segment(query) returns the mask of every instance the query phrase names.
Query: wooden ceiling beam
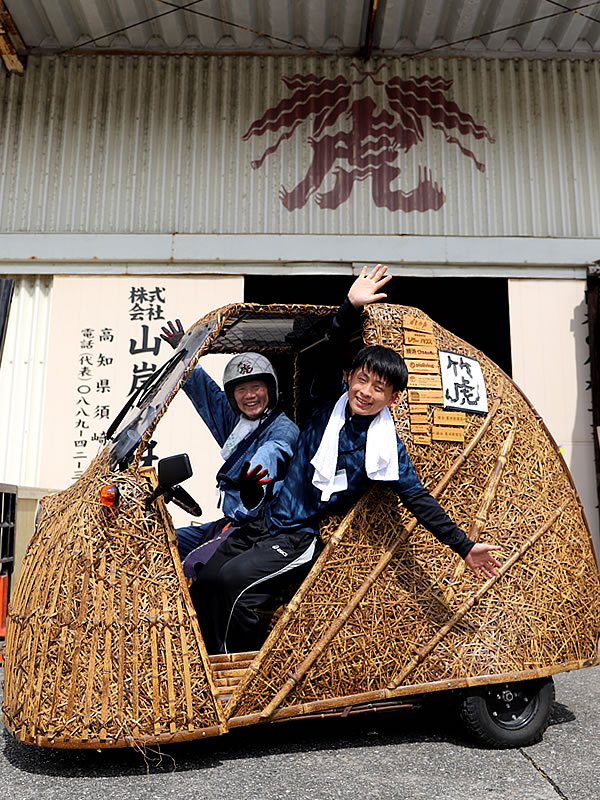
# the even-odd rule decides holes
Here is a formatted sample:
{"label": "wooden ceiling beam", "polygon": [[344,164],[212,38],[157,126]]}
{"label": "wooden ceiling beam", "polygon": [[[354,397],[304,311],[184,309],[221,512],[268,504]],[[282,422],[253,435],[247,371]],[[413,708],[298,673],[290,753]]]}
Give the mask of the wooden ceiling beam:
{"label": "wooden ceiling beam", "polygon": [[9,12],[4,3],[4,0],[0,0],[0,57],[7,71],[19,74],[24,74],[25,66],[23,61],[18,52],[24,53],[26,48],[18,30]]}

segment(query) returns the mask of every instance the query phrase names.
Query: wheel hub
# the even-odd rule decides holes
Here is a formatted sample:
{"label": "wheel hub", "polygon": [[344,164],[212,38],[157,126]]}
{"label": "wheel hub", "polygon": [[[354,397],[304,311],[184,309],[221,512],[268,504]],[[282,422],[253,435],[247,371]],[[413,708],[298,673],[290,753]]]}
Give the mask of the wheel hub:
{"label": "wheel hub", "polygon": [[486,702],[490,715],[499,726],[508,729],[518,729],[524,727],[536,713],[538,702],[537,694],[527,691],[523,688],[517,688],[506,685],[502,687],[496,687],[490,686],[486,693]]}

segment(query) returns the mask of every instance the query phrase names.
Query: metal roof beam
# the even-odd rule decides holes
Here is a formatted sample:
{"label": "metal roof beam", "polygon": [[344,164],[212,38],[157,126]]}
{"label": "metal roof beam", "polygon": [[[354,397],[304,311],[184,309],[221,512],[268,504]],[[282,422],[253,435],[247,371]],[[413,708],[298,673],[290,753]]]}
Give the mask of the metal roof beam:
{"label": "metal roof beam", "polygon": [[367,16],[366,20],[365,31],[361,44],[359,53],[360,57],[366,61],[370,58],[372,53],[374,32],[379,0],[368,0]]}

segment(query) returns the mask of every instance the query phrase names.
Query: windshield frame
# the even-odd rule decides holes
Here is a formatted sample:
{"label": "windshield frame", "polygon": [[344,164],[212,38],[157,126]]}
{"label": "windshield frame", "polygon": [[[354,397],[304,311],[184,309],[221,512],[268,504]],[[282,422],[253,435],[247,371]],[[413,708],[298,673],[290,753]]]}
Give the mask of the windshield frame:
{"label": "windshield frame", "polygon": [[137,464],[141,458],[147,442],[160,418],[202,354],[207,348],[207,344],[218,325],[218,320],[201,321],[185,333],[175,352],[142,386],[135,394],[128,399],[108,430],[108,453],[111,466],[122,471],[133,464]]}

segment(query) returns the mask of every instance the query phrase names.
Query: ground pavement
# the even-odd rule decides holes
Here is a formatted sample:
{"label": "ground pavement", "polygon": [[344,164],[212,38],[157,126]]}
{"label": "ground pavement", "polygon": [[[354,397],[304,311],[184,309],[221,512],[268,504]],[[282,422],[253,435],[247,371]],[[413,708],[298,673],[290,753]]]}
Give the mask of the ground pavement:
{"label": "ground pavement", "polygon": [[16,800],[60,800],[170,798],[197,800],[214,797],[231,800],[335,800],[343,798],[399,800],[600,800],[600,667],[556,676],[556,700],[550,725],[541,743],[517,750],[494,751],[474,747],[459,731],[454,719],[448,719],[439,706],[428,713],[424,710],[387,712],[340,719],[295,721],[258,728],[238,729],[222,738],[162,748],[162,752],[44,750],[17,743],[3,729],[0,739],[0,796]]}

